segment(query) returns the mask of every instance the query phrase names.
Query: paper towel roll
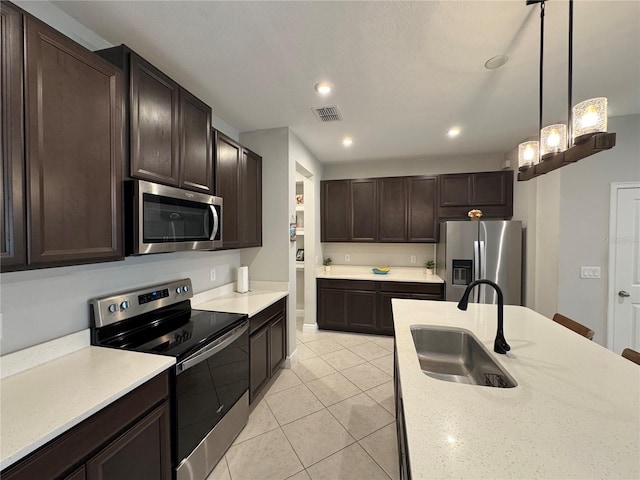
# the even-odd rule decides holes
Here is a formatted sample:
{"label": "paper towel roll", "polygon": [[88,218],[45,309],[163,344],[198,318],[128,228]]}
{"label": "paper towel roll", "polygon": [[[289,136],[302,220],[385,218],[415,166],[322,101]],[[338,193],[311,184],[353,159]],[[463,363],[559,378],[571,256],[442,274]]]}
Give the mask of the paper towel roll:
{"label": "paper towel roll", "polygon": [[237,269],[237,285],[236,290],[240,293],[246,293],[249,289],[248,266],[242,266]]}

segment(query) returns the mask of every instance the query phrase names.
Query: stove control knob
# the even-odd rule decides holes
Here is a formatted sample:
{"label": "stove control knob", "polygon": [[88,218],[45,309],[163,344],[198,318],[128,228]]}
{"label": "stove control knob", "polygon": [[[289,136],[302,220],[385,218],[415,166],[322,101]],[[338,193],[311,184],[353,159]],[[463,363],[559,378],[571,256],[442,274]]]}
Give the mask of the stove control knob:
{"label": "stove control knob", "polygon": [[108,306],[108,311],[111,313],[115,313],[118,309],[118,308],[117,304],[112,304]]}
{"label": "stove control knob", "polygon": [[183,287],[183,291],[186,293],[187,291],[188,293],[190,289],[189,285],[184,285]]}
{"label": "stove control knob", "polygon": [[178,294],[178,295],[182,293],[182,291],[181,287],[177,287],[176,290],[176,294]]}
{"label": "stove control knob", "polygon": [[127,301],[123,301],[120,305],[121,310],[125,310],[129,308],[129,302]]}

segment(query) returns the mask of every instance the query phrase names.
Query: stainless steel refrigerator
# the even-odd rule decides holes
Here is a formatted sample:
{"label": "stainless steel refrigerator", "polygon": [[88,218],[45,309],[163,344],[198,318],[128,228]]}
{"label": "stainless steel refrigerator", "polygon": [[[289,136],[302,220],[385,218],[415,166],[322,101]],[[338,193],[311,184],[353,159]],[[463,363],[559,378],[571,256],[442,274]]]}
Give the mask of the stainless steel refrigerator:
{"label": "stainless steel refrigerator", "polygon": [[[446,280],[446,301],[460,301],[467,285],[478,279],[488,279],[498,284],[503,292],[505,304],[522,305],[522,225],[520,221],[448,221],[440,224],[440,240],[437,246],[436,257],[436,273]],[[478,303],[497,303],[497,294],[493,288],[485,285],[476,286],[469,300]]]}

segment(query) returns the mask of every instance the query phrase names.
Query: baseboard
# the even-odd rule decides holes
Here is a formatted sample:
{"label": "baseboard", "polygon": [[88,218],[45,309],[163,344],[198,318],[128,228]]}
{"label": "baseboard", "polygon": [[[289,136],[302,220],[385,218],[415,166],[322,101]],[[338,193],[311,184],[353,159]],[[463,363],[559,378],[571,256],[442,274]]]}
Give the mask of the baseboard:
{"label": "baseboard", "polygon": [[313,333],[317,332],[318,328],[317,324],[303,324],[303,328],[302,329],[303,333]]}
{"label": "baseboard", "polygon": [[287,357],[283,363],[283,368],[292,368],[292,366],[298,363],[298,354],[297,347],[292,354],[288,356]]}
{"label": "baseboard", "polygon": [[304,317],[304,309],[296,309],[296,317]]}

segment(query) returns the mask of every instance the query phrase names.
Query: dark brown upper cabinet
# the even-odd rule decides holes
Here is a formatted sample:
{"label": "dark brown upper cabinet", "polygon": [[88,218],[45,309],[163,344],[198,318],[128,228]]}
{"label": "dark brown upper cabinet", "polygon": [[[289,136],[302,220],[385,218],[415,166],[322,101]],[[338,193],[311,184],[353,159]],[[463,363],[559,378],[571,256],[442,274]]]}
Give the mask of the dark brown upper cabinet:
{"label": "dark brown upper cabinet", "polygon": [[262,157],[243,147],[242,154],[242,159],[240,173],[240,182],[242,195],[240,220],[241,244],[242,247],[253,247],[262,245]]}
{"label": "dark brown upper cabinet", "polygon": [[357,242],[377,242],[378,214],[375,208],[377,204],[377,183],[376,179],[351,180],[351,237],[350,241]]}
{"label": "dark brown upper cabinet", "polygon": [[408,237],[406,241],[416,243],[433,243],[438,241],[438,215],[437,211],[438,199],[438,177],[430,176],[407,177],[408,205],[408,220],[407,224],[408,232]]}
{"label": "dark brown upper cabinet", "polygon": [[228,249],[253,247],[262,245],[262,158],[258,155],[221,133],[216,131],[214,140],[216,153],[215,158],[216,195],[223,198],[223,248]]}
{"label": "dark brown upper cabinet", "polygon": [[0,57],[2,73],[0,80],[0,136],[2,140],[0,174],[2,176],[0,198],[2,205],[2,221],[0,229],[1,238],[0,253],[0,264],[3,271],[19,268],[26,265],[26,242],[24,196],[24,141],[23,78],[22,74],[23,52],[22,13],[10,4],[3,2],[0,12]]}
{"label": "dark brown upper cabinet", "polygon": [[25,130],[28,216],[28,263],[30,267],[55,266],[123,259],[121,204],[122,194],[122,71],[36,19],[25,14]]}
{"label": "dark brown upper cabinet", "polygon": [[395,177],[391,178],[384,178],[378,179],[379,215],[378,240],[381,242],[394,242],[398,243],[407,241],[407,209],[408,205],[407,188],[407,180],[403,177]]}
{"label": "dark brown upper cabinet", "polygon": [[321,241],[326,242],[347,242],[351,241],[351,180],[334,180],[321,182]]}
{"label": "dark brown upper cabinet", "polygon": [[439,175],[440,198],[439,207],[439,217],[443,219],[467,219],[467,212],[472,209],[478,209],[482,210],[484,218],[510,219],[513,215],[513,170]]}
{"label": "dark brown upper cabinet", "polygon": [[124,71],[127,94],[125,104],[126,109],[125,118],[128,128],[129,175],[133,178],[179,187],[212,195],[214,182],[212,168],[211,108],[125,45],[114,47],[96,52]]}
{"label": "dark brown upper cabinet", "polygon": [[184,188],[209,194],[213,194],[214,180],[213,176],[212,147],[211,108],[194,96],[182,88],[180,94],[180,185]]}
{"label": "dark brown upper cabinet", "polygon": [[326,242],[393,242],[397,243],[416,242],[437,242],[437,177],[388,177],[390,178],[321,181],[321,241]]}

